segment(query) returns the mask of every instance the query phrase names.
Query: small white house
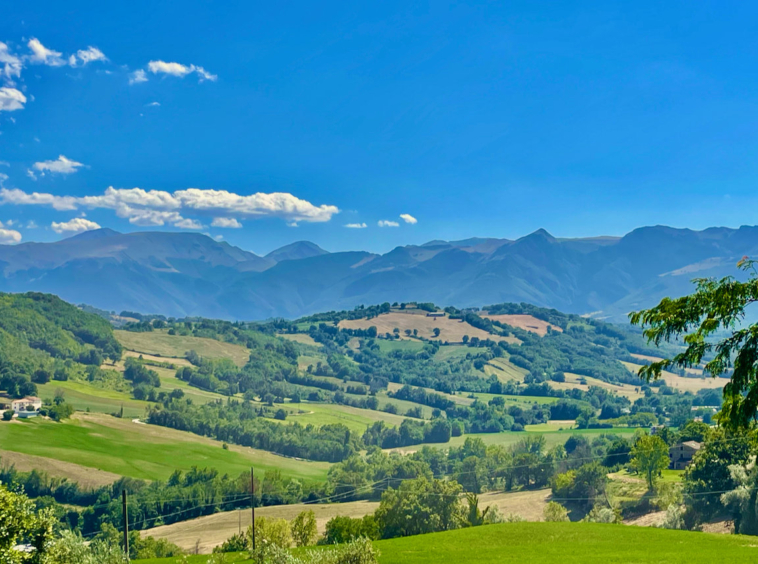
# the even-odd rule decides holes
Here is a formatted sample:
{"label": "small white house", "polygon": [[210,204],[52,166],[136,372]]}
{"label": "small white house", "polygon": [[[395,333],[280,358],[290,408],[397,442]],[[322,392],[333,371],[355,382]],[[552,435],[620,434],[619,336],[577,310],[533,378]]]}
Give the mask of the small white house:
{"label": "small white house", "polygon": [[[11,403],[11,409],[17,414],[24,412],[35,411],[35,412],[40,410],[42,406],[42,401],[40,398],[32,396],[28,396],[21,399],[13,400]],[[33,409],[31,410],[29,409],[30,405]]]}

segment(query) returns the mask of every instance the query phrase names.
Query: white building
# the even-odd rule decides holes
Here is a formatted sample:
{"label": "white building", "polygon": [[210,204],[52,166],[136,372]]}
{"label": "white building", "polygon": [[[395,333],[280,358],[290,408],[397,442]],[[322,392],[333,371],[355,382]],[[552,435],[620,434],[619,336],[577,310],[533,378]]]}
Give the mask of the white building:
{"label": "white building", "polygon": [[28,396],[21,399],[11,401],[11,409],[17,414],[22,412],[26,412],[30,411],[28,408],[30,405],[33,409],[32,411],[39,411],[42,406],[42,401],[40,398],[32,396]]}

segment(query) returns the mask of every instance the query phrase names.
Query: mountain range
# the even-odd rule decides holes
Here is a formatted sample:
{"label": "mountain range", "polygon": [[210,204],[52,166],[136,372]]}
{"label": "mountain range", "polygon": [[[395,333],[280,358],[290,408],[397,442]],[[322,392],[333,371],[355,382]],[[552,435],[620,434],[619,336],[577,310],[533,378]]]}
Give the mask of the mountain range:
{"label": "mountain range", "polygon": [[296,242],[276,250],[263,257],[197,233],[150,232],[120,233],[107,228],[86,232],[58,242],[0,246],[0,290],[8,292],[37,291],[53,293],[72,303],[84,303],[108,310],[248,320],[282,317],[293,318],[316,312],[384,302],[423,301],[466,307],[506,302],[522,302],[619,321],[630,311],[652,305],[665,296],[679,296],[692,290],[692,278],[738,274],[734,264],[744,255],[753,256],[758,252],[758,227],[711,228],[701,231],[655,226],[639,228],[622,237],[558,239],[542,229],[518,239],[473,238],[459,241],[434,240],[425,244],[398,247],[385,254],[358,251],[330,253],[308,241]]}

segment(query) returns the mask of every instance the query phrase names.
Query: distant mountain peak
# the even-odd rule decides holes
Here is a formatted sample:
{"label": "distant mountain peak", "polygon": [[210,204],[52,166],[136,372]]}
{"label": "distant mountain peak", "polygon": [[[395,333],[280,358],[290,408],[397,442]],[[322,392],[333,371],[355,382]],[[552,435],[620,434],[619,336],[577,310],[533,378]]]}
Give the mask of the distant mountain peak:
{"label": "distant mountain peak", "polygon": [[330,253],[314,243],[309,241],[298,241],[273,250],[264,257],[279,262],[287,260],[297,260],[319,256]]}
{"label": "distant mountain peak", "polygon": [[109,228],[101,228],[93,230],[86,231],[67,238],[68,241],[77,240],[79,241],[101,239],[121,235],[121,233]]}

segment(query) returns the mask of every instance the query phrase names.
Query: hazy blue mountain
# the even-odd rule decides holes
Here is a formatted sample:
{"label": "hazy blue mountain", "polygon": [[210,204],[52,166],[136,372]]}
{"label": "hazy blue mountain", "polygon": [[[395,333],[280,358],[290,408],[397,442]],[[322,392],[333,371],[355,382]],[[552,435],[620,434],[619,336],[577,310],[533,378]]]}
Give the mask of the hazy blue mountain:
{"label": "hazy blue mountain", "polygon": [[279,262],[287,260],[298,260],[329,253],[326,251],[314,243],[307,241],[299,241],[277,249],[267,254],[266,258]]}
{"label": "hazy blue mountain", "polygon": [[681,295],[691,290],[692,278],[738,274],[734,264],[744,255],[758,255],[758,227],[712,228],[701,231],[656,226],[637,229],[623,237],[557,239],[543,229],[516,240],[477,238],[449,242],[437,240],[424,244],[398,247],[382,255],[365,252],[328,252],[305,240],[280,248],[262,257],[200,234],[148,232],[122,234],[106,229],[88,232],[56,243],[29,243],[13,246],[0,246],[0,291],[40,291],[54,293],[73,303],[86,303],[108,310],[131,310],[177,316],[196,315],[234,319],[261,319],[279,316],[291,318],[318,311],[349,308],[362,304],[415,300],[463,306],[522,301],[566,311],[619,320],[629,311],[652,305],[665,295]]}

